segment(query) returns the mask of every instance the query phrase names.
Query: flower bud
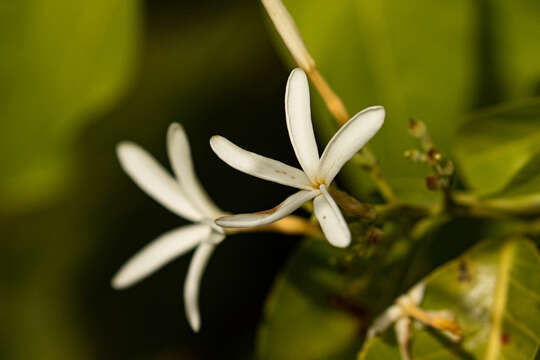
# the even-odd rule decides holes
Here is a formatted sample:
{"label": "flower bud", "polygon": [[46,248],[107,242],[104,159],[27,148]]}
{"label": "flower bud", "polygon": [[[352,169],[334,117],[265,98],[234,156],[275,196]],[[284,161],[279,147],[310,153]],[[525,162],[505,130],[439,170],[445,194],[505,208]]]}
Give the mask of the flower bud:
{"label": "flower bud", "polygon": [[315,63],[308,51],[305,45],[297,27],[292,17],[284,5],[281,0],[261,0],[275,27],[298,65],[306,71],[306,72],[313,67]]}

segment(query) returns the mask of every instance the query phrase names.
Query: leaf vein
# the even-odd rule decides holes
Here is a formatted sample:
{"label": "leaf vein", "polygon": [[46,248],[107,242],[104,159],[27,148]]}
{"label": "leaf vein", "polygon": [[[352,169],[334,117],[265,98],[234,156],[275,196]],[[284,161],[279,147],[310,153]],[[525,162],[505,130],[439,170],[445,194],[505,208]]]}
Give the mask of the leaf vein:
{"label": "leaf vein", "polygon": [[523,333],[527,335],[536,342],[540,342],[540,337],[539,337],[535,334],[533,330],[532,330],[512,316],[509,312],[506,312],[502,315],[518,329]]}
{"label": "leaf vein", "polygon": [[536,299],[540,299],[540,293],[537,293],[530,289],[526,287],[518,281],[516,279],[510,278],[510,281],[511,285],[530,296]]}

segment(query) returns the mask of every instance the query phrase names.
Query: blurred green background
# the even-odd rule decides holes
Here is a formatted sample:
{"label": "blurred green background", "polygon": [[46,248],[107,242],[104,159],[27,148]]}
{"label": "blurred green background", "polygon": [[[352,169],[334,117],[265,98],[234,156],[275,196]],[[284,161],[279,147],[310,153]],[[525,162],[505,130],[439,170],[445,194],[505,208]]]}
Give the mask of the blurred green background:
{"label": "blurred green background", "polygon": [[[190,256],[183,257],[134,287],[118,293],[109,287],[110,278],[124,261],[158,235],[184,222],[145,195],[121,170],[113,151],[120,140],[135,140],[166,165],[165,138],[167,126],[175,120],[183,124],[191,141],[196,170],[207,191],[219,206],[230,212],[260,210],[274,206],[290,190],[243,175],[220,162],[207,145],[209,137],[219,133],[248,149],[296,165],[285,127],[283,103],[285,83],[291,66],[285,66],[259,1],[89,0],[21,0],[0,2],[0,220],[0,359],[252,359],[256,327],[273,280],[300,239],[269,234],[236,235],[222,243],[211,260],[201,287],[202,333],[193,335],[184,317],[182,287]],[[415,144],[406,133],[407,120],[414,116],[426,122],[440,148],[450,153],[457,132],[469,112],[504,101],[517,101],[539,94],[540,75],[539,24],[540,6],[536,0],[421,1],[417,2],[350,0],[331,2],[320,0],[286,1],[323,73],[353,113],[369,105],[384,104],[389,112],[384,128],[372,143],[384,171],[402,199],[425,203],[436,197],[423,186],[428,167],[409,165],[400,154]],[[473,172],[478,168],[468,155],[480,141],[465,134],[454,150],[464,172],[460,184],[482,192],[500,190],[523,164],[539,153],[538,111],[534,110],[520,138],[528,136],[526,146],[518,148],[521,163],[499,159],[504,149],[490,155],[491,166],[513,167],[505,177],[489,176],[490,184]],[[360,172],[349,166],[340,181],[362,199],[370,190]],[[336,126],[315,94],[315,122],[323,141],[332,134]],[[460,233],[475,234],[466,223],[458,225]]]}
{"label": "blurred green background", "polygon": [[164,138],[170,122],[182,122],[190,139],[199,178],[219,206],[232,212],[268,208],[283,197],[284,189],[267,182],[257,181],[228,167],[213,154],[207,142],[212,135],[221,134],[262,153],[294,164],[285,126],[283,99],[288,70],[279,60],[268,33],[259,3],[252,1],[157,1],[99,0],[76,2],[64,0],[2,1],[0,4],[2,56],[0,60],[0,142],[2,171],[0,177],[1,278],[0,285],[0,359],[181,359],[251,358],[257,322],[273,279],[298,239],[269,234],[237,235],[220,245],[206,271],[201,290],[202,331],[195,336],[184,317],[182,290],[190,255],[182,257],[137,286],[119,293],[108,286],[113,273],[136,251],[163,232],[185,223],[145,195],[122,171],[115,156],[115,144],[122,140],[133,140],[149,150],[168,168]]}

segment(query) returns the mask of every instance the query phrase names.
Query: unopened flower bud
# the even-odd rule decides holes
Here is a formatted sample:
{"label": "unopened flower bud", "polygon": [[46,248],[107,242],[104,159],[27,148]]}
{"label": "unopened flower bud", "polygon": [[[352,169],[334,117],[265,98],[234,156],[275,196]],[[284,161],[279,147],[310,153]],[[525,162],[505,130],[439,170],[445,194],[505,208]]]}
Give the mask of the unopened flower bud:
{"label": "unopened flower bud", "polygon": [[261,0],[274,25],[293,57],[300,67],[307,71],[313,67],[315,63],[308,51],[299,32],[294,20],[284,5],[281,0]]}
{"label": "unopened flower bud", "polygon": [[429,190],[436,190],[440,188],[440,184],[439,179],[436,175],[431,175],[427,177],[426,178],[426,185]]}
{"label": "unopened flower bud", "polygon": [[420,138],[426,135],[426,128],[425,124],[421,121],[416,120],[414,119],[410,119],[409,126],[409,130],[410,134],[417,138]]}

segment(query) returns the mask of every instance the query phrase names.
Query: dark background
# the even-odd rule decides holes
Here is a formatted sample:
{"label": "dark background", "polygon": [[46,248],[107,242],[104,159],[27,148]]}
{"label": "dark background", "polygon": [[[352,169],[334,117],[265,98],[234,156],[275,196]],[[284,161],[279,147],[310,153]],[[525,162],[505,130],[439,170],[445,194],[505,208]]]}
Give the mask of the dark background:
{"label": "dark background", "polygon": [[257,323],[261,316],[265,298],[278,271],[297,242],[297,238],[266,234],[231,235],[215,252],[204,275],[200,296],[202,328],[199,334],[192,333],[185,317],[182,296],[183,283],[191,255],[184,256],[130,289],[115,292],[108,283],[116,270],[139,249],[165,231],[186,223],[145,195],[122,171],[115,156],[115,145],[122,140],[132,140],[147,149],[167,166],[165,139],[168,124],[177,121],[184,126],[190,140],[197,173],[207,191],[221,208],[231,212],[262,210],[279,202],[290,192],[286,188],[249,177],[228,167],[213,154],[208,144],[211,135],[220,134],[253,151],[295,165],[285,126],[283,99],[288,70],[281,62],[268,33],[262,8],[257,1],[144,1],[142,43],[138,50],[137,67],[127,93],[103,115],[94,116],[82,130],[74,145],[76,164],[71,174],[76,180],[73,186],[66,187],[53,201],[21,211],[0,213],[2,244],[0,268],[2,275],[2,327],[0,357],[4,359],[214,359],[219,358],[248,359],[253,357],[253,346]]}

